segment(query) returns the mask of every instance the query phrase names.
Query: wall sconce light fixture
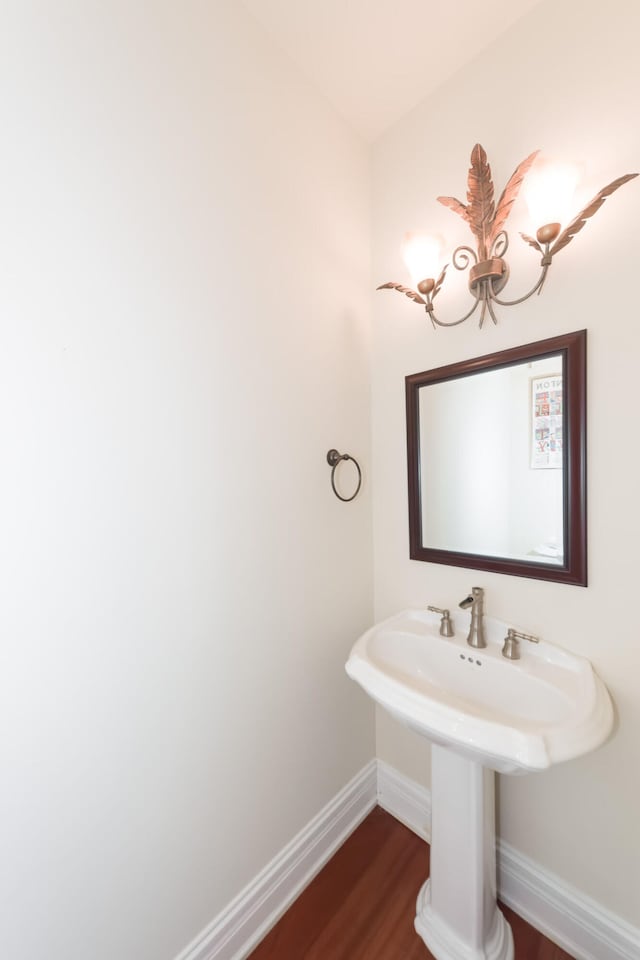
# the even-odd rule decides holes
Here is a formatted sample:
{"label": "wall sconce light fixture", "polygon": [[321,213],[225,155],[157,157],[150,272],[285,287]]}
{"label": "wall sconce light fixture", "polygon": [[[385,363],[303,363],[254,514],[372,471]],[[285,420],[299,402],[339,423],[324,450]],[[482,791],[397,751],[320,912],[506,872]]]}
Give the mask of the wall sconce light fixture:
{"label": "wall sconce light fixture", "polygon": [[[460,271],[470,267],[468,284],[473,300],[470,310],[458,320],[446,322],[435,316],[434,301],[442,286],[448,264],[438,273],[433,267],[438,257],[438,241],[434,238],[415,238],[405,247],[405,261],[413,275],[422,276],[417,285],[417,291],[393,282],[383,284],[376,289],[395,289],[424,307],[434,326],[455,326],[470,318],[480,306],[480,328],[487,312],[496,324],[494,305],[510,306],[523,302],[535,293],[540,293],[553,257],[570,242],[614,191],[639,174],[634,173],[621,176],[602,189],[563,229],[558,221],[547,222],[548,213],[544,213],[535,237],[521,234],[526,243],[541,254],[541,274],[532,289],[523,296],[513,300],[503,300],[499,296],[509,278],[509,266],[504,258],[510,241],[504,226],[522,185],[539,153],[535,151],[515,169],[496,206],[491,171],[484,149],[477,143],[473,148],[468,178],[467,205],[452,197],[437,197],[438,201],[460,215],[468,224],[476,240],[477,250],[465,245],[457,246],[452,255],[453,266]],[[530,208],[534,206],[534,194],[553,203],[552,196],[557,197],[556,203],[570,196],[575,182],[571,185],[572,171],[566,168],[556,168],[555,183],[549,178],[537,182],[532,174]]]}

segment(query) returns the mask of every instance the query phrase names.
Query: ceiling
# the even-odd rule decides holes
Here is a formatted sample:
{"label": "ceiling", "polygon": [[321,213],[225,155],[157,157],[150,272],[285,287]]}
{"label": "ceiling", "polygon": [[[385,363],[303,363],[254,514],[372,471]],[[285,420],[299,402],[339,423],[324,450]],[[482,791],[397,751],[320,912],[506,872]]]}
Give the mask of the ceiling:
{"label": "ceiling", "polygon": [[243,0],[244,4],[280,46],[353,127],[368,140],[373,140],[472,59],[542,0],[438,0],[341,0]]}

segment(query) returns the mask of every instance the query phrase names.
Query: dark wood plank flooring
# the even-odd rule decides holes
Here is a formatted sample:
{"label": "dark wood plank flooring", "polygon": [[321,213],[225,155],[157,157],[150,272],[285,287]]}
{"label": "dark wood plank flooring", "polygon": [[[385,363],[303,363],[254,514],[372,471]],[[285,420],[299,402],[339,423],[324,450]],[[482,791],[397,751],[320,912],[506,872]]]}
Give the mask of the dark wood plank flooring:
{"label": "dark wood plank flooring", "polygon": [[[413,923],[417,893],[429,872],[429,846],[380,808],[376,808],[347,840],[250,956],[249,960],[429,960],[433,957],[414,930]],[[501,905],[513,929],[515,945],[515,960],[573,960],[568,954],[543,936],[509,909]]]}

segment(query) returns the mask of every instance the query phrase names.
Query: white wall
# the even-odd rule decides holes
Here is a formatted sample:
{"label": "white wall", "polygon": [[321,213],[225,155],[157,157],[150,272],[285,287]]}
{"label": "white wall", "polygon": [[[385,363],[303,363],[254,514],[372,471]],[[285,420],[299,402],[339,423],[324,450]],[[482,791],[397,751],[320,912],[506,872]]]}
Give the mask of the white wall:
{"label": "white wall", "polygon": [[[63,1],[6,5],[0,35],[0,409],[2,444],[0,738],[0,954],[12,960],[170,960],[373,755],[373,713],[342,669],[349,646],[372,618],[368,364],[369,250],[368,153],[275,49],[236,2]],[[358,456],[366,473],[363,494],[348,506],[332,496],[325,454],[332,445]]]}
{"label": "white wall", "polygon": [[[617,706],[618,724],[614,739],[594,754],[535,776],[500,780],[498,829],[507,841],[635,925],[640,920],[640,830],[637,777],[640,754],[639,646],[635,629],[640,517],[638,506],[637,369],[640,335],[637,317],[636,229],[640,212],[640,181],[623,187],[556,259],[541,297],[499,313],[499,325],[478,329],[474,320],[450,330],[433,330],[424,312],[392,292],[376,294],[373,358],[374,525],[376,613],[378,619],[408,605],[431,603],[454,608],[475,583],[487,589],[487,612],[590,657],[609,688]],[[588,449],[590,585],[586,589],[413,562],[408,559],[404,389],[404,375],[585,327],[588,331]],[[575,210],[617,175],[640,170],[640,128],[637,122],[640,81],[636,42],[640,29],[640,5],[614,0],[606,7],[573,2],[545,2],[383,137],[374,150],[374,283],[406,280],[399,253],[404,232],[429,227],[445,235],[452,246],[472,239],[463,222],[434,199],[444,193],[464,198],[471,147],[478,140],[486,147],[498,192],[521,160],[535,148],[584,163],[585,182]],[[409,775],[428,783],[428,747],[380,712],[377,719],[378,755]],[[511,222],[514,297],[527,289],[537,272],[537,258],[519,239],[516,211]],[[454,319],[461,312],[447,280],[438,300],[443,319]]]}

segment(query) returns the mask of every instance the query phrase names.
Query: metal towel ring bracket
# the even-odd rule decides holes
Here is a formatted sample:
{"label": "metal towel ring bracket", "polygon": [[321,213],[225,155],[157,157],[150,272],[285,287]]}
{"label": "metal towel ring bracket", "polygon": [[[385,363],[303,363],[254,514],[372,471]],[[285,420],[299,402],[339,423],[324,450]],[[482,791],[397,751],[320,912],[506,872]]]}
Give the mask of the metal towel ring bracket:
{"label": "metal towel ring bracket", "polygon": [[[360,467],[356,459],[347,454],[341,454],[335,449],[330,449],[327,454],[327,462],[332,467],[331,476],[331,484],[333,491],[337,498],[344,502],[349,502],[355,499],[360,490],[362,481],[362,475]],[[338,464],[343,460],[351,460],[354,464],[358,473],[358,481],[356,489],[352,496],[348,497],[342,497],[337,490],[335,484],[335,474]]]}

